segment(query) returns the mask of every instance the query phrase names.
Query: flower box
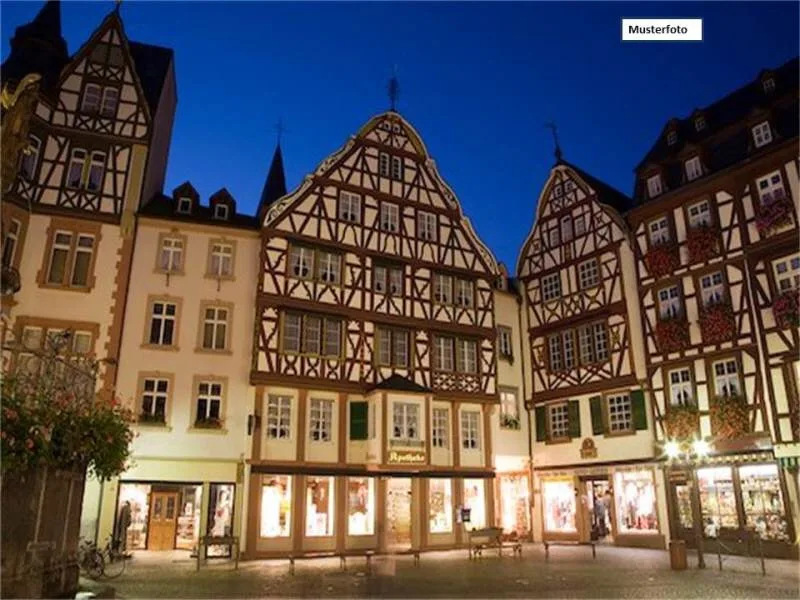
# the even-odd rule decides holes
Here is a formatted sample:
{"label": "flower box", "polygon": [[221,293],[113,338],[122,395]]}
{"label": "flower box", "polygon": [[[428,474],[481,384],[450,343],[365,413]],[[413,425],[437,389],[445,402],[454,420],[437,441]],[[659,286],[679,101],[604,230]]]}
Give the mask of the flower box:
{"label": "flower box", "polygon": [[677,440],[690,440],[696,436],[699,428],[699,415],[698,408],[693,405],[688,406],[669,406],[664,419],[665,429],[669,438]]}
{"label": "flower box", "polygon": [[794,215],[794,207],[790,197],[785,194],[782,190],[776,190],[774,194],[765,196],[761,201],[756,210],[756,226],[759,232],[762,236],[767,235],[785,225],[791,223]]}
{"label": "flower box", "polygon": [[161,414],[154,414],[143,412],[141,412],[138,418],[139,423],[152,424],[165,424],[165,415]]}
{"label": "flower box", "polygon": [[667,353],[679,351],[687,347],[689,343],[689,326],[688,321],[684,318],[671,318],[658,321],[656,325],[656,336],[659,349],[663,353]]}
{"label": "flower box", "polygon": [[735,335],[735,321],[733,311],[731,305],[727,303],[719,303],[710,305],[701,309],[699,322],[702,336],[704,343],[711,344],[715,344],[730,340]]}
{"label": "flower box", "polygon": [[690,263],[704,262],[719,254],[719,229],[706,225],[699,226],[690,228],[687,233],[687,241]]}
{"label": "flower box", "polygon": [[746,399],[741,396],[718,396],[713,398],[710,404],[711,429],[714,436],[724,439],[736,439],[749,433],[749,409]]}
{"label": "flower box", "polygon": [[650,274],[657,278],[663,277],[672,273],[679,267],[680,263],[676,245],[670,241],[652,246],[647,253],[645,257],[646,266]]}
{"label": "flower box", "polygon": [[782,328],[795,327],[800,326],[800,291],[796,290],[789,290],[777,296],[774,300],[772,306],[773,315],[778,326]]}
{"label": "flower box", "polygon": [[206,418],[204,419],[197,419],[194,424],[195,428],[206,429],[222,429],[222,421],[217,418]]}
{"label": "flower box", "polygon": [[520,418],[512,415],[502,414],[500,416],[500,427],[508,429],[513,429],[517,430],[520,429]]}

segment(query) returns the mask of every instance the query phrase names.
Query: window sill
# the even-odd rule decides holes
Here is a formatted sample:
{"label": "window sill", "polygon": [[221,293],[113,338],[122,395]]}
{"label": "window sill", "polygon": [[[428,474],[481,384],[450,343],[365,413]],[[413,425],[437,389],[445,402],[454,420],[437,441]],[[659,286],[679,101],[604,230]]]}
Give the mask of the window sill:
{"label": "window sill", "polygon": [[465,447],[461,446],[461,453],[481,453],[483,449],[479,448]]}
{"label": "window sill", "polygon": [[173,345],[165,345],[144,343],[140,345],[141,349],[178,352],[180,351],[180,347]]}
{"label": "window sill", "polygon": [[156,268],[152,270],[154,274],[172,276],[182,276],[186,275],[184,270],[177,271],[179,270],[165,270]]}
{"label": "window sill", "polygon": [[194,353],[200,354],[223,355],[229,356],[233,355],[233,351],[229,349],[211,349],[200,347],[194,349]]}
{"label": "window sill", "polygon": [[310,439],[308,440],[310,444],[329,445],[333,445],[335,441],[331,440],[318,440]]}
{"label": "window sill", "polygon": [[232,282],[236,280],[236,277],[233,275],[219,275],[211,273],[206,273],[203,278],[218,281],[228,281]]}
{"label": "window sill", "polygon": [[54,290],[72,292],[89,293],[93,290],[93,286],[73,286],[49,283],[40,282],[38,286],[42,289],[49,289]]}
{"label": "window sill", "polygon": [[522,430],[520,425],[513,426],[505,425],[500,424],[500,429],[504,431],[514,431],[518,432]]}
{"label": "window sill", "polygon": [[632,429],[631,430],[619,431],[612,432],[608,431],[604,434],[606,438],[607,437],[622,437],[633,436],[636,434],[636,430]]}
{"label": "window sill", "polygon": [[144,422],[138,421],[134,424],[139,428],[151,430],[158,430],[166,432],[171,432],[173,428],[169,425],[165,423],[158,423]]}
{"label": "window sill", "polygon": [[547,445],[551,445],[566,444],[572,442],[572,438],[561,438],[557,439],[550,439],[545,441],[546,446]]}
{"label": "window sill", "polygon": [[189,426],[186,431],[191,434],[201,434],[224,435],[228,435],[228,428],[210,428],[212,427],[205,428],[201,427]]}

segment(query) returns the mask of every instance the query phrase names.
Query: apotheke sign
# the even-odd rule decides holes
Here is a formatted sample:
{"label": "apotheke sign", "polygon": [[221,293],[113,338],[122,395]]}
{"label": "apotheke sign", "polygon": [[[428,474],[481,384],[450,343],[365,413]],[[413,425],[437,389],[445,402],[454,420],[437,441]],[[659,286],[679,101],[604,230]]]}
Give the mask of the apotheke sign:
{"label": "apotheke sign", "polygon": [[388,463],[405,464],[424,464],[426,461],[425,453],[421,452],[408,452],[390,451],[388,455]]}

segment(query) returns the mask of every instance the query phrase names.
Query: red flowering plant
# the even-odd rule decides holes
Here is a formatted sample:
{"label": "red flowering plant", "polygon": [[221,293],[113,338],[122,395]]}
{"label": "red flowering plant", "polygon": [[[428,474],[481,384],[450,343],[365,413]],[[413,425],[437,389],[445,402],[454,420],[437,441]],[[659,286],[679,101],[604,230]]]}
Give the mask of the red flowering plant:
{"label": "red flowering plant", "polygon": [[724,301],[716,303],[713,303],[706,306],[701,309],[699,319],[702,337],[704,342],[710,344],[720,343],[731,339],[735,333],[735,320],[732,307],[729,302]]}
{"label": "red flowering plant", "polygon": [[696,436],[699,426],[699,412],[697,406],[693,405],[680,405],[678,406],[670,406],[664,418],[664,422],[667,434],[669,438],[683,441],[692,439]]}
{"label": "red flowering plant", "polygon": [[657,278],[663,277],[672,273],[680,266],[677,247],[672,241],[666,241],[651,246],[645,257],[646,266],[650,274]]}
{"label": "red flowering plant", "polygon": [[777,189],[771,194],[765,195],[757,207],[756,222],[756,226],[759,232],[762,236],[767,235],[771,232],[791,222],[794,215],[794,206],[790,197],[786,195],[783,189]]}
{"label": "red flowering plant", "polygon": [[108,479],[120,473],[126,468],[130,455],[130,445],[134,435],[130,426],[133,421],[133,413],[114,397],[102,398],[94,392],[98,365],[94,360],[78,356],[68,357],[56,349],[49,349],[31,358],[18,356],[13,369],[4,374],[2,385],[2,410],[0,414],[0,433],[2,453],[2,474],[21,475],[32,469],[43,466],[65,469],[86,468],[99,479]]}
{"label": "red flowering plant", "polygon": [[689,325],[687,320],[682,317],[673,317],[659,320],[656,326],[656,335],[658,346],[662,353],[676,352],[687,347],[689,343]]}
{"label": "red flowering plant", "polygon": [[784,328],[800,326],[800,290],[788,290],[777,296],[774,300],[772,306],[773,315],[779,327]]}
{"label": "red flowering plant", "polygon": [[689,228],[687,235],[687,243],[690,261],[691,263],[704,262],[719,254],[719,228],[704,224]]}
{"label": "red flowering plant", "polygon": [[718,438],[729,439],[736,439],[749,433],[749,409],[746,399],[740,395],[714,397],[710,403],[710,417],[712,433]]}

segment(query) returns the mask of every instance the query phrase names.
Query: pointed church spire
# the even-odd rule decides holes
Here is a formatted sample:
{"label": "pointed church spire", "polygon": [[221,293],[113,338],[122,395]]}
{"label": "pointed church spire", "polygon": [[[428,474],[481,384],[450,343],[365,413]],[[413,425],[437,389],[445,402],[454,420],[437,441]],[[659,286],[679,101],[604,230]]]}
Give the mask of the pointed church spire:
{"label": "pointed church spire", "polygon": [[264,213],[270,204],[287,193],[282,153],[280,142],[277,142],[270,167],[262,192],[259,204],[258,213],[259,219],[263,219]]}
{"label": "pointed church spire", "polygon": [[61,5],[60,0],[48,0],[39,11],[34,19],[29,23],[18,28],[15,34],[15,38],[21,35],[40,41],[49,42],[57,42],[62,39],[61,26]]}

